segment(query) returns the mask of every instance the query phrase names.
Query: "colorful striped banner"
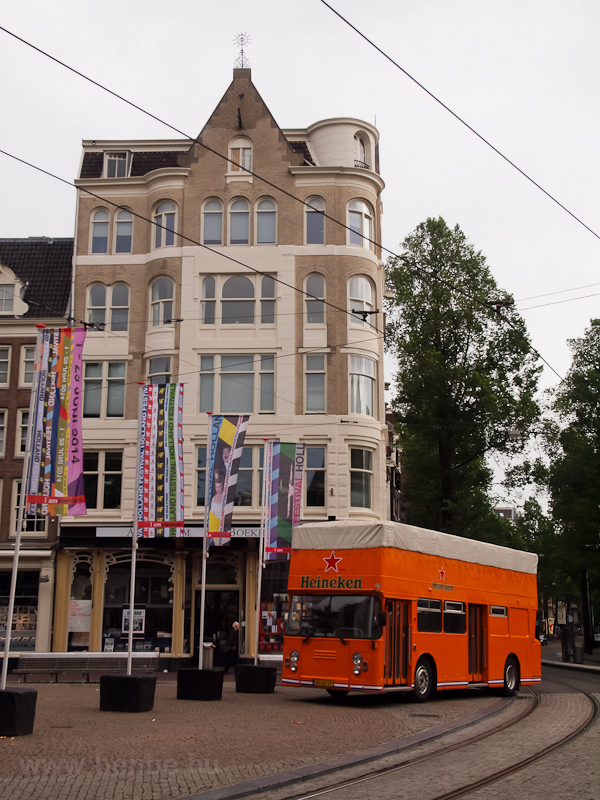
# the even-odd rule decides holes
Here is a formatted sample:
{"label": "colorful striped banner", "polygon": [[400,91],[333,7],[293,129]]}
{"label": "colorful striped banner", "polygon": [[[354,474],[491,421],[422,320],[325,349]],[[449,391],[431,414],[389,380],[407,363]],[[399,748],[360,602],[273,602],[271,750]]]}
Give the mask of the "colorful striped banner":
{"label": "colorful striped banner", "polygon": [[29,421],[31,454],[27,483],[26,514],[40,513],[54,516],[83,515],[86,511],[83,481],[81,428],[83,400],[82,369],[82,354],[86,331],[82,328],[44,328],[39,331],[36,352],[36,391],[33,415]]}
{"label": "colorful striped banner", "polygon": [[208,517],[208,538],[229,538],[231,534],[231,525],[234,502],[236,494],[238,472],[244,441],[250,415],[230,416],[210,415],[210,450],[208,462],[208,500],[209,504]]}
{"label": "colorful striped banner", "polygon": [[267,449],[267,491],[266,495],[267,509],[267,539],[265,553],[291,553],[292,530],[300,521],[302,493],[302,481],[304,469],[305,447],[304,443],[283,443],[269,441]]}
{"label": "colorful striped banner", "polygon": [[142,386],[142,401],[140,415],[140,448],[138,460],[138,498],[137,509],[138,531],[146,538],[181,535],[184,524],[184,475],[183,452],[183,383],[172,384],[146,385]]}

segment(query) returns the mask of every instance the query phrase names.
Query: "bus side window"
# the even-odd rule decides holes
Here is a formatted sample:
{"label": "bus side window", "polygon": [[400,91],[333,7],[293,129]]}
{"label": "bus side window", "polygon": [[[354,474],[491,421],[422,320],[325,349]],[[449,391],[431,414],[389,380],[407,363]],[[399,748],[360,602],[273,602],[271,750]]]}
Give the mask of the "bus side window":
{"label": "bus side window", "polygon": [[417,630],[420,632],[427,632],[438,633],[442,631],[442,614],[441,601],[427,598],[419,598],[417,602]]}
{"label": "bus side window", "polygon": [[461,602],[451,601],[445,601],[444,606],[444,633],[461,634],[466,633],[466,619],[465,604]]}

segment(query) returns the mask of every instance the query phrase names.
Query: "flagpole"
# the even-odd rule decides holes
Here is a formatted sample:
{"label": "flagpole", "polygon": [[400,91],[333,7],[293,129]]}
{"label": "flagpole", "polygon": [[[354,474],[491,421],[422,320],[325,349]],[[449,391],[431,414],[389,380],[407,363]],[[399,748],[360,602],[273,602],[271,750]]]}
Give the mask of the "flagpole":
{"label": "flagpole", "polygon": [[35,367],[33,384],[31,392],[28,423],[26,439],[26,450],[24,459],[17,517],[17,528],[13,556],[13,561],[7,618],[5,632],[5,643],[0,684],[0,690],[4,691],[6,686],[13,617],[18,573],[18,567],[24,515],[25,502],[28,488],[27,482],[31,456],[31,446],[33,418],[37,393],[39,374],[39,362],[41,350],[41,331],[47,326],[39,324],[35,326],[38,330],[34,361]]}
{"label": "flagpole", "polygon": [[132,675],[133,633],[135,597],[136,560],[138,545],[139,515],[139,510],[138,506],[140,493],[143,489],[141,482],[143,479],[139,466],[141,443],[142,415],[144,382],[138,383],[139,388],[138,411],[137,458],[138,458],[137,471],[138,479],[136,483],[136,491],[134,501],[134,510],[132,532],[131,570],[130,575],[130,599],[128,641],[127,668],[127,675]]}
{"label": "flagpole", "polygon": [[201,592],[200,615],[199,640],[198,668],[202,670],[203,662],[203,653],[206,592],[205,588],[206,582],[206,573],[208,553],[209,510],[209,492],[210,458],[212,427],[212,412],[207,412],[208,419],[207,424],[207,435],[206,458],[205,479],[204,522],[201,575]]}

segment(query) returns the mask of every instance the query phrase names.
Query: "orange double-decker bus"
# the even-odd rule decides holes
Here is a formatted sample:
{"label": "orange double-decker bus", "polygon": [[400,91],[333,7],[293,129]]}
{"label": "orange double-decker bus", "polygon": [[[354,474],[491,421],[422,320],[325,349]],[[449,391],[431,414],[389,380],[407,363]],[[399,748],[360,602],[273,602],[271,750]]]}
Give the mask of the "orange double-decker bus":
{"label": "orange double-decker bus", "polygon": [[500,688],[507,697],[514,694],[521,685],[535,684],[541,681],[541,649],[536,634],[537,590],[537,555],[398,523],[342,520],[301,525],[294,531],[288,587],[289,613],[284,642],[282,683],[287,686],[322,687],[336,697],[351,692],[412,692],[417,701],[426,701],[436,689],[484,687]]}

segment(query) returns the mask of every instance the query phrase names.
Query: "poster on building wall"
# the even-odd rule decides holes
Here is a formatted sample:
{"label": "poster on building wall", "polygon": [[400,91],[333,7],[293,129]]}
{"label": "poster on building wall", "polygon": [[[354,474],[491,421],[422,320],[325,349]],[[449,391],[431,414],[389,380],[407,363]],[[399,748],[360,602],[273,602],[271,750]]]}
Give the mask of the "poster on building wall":
{"label": "poster on building wall", "polygon": [[183,450],[183,383],[143,385],[140,412],[140,449],[138,457],[138,533],[147,538],[181,536],[184,526],[184,473]]}
{"label": "poster on building wall", "polygon": [[[305,445],[301,443],[268,442],[267,453],[267,540],[265,550],[266,554],[291,553],[292,529],[300,522],[302,495],[302,483],[304,471]],[[273,554],[266,557],[273,558]]]}
{"label": "poster on building wall", "polygon": [[244,441],[250,415],[229,416],[219,415],[210,415],[209,420],[209,452],[207,461],[208,467],[208,539],[231,537],[231,525],[236,492],[239,466],[242,454]]}
{"label": "poster on building wall", "polygon": [[92,600],[75,600],[71,599],[69,606],[69,611],[68,632],[89,632],[91,629]]}
{"label": "poster on building wall", "polygon": [[[133,634],[145,634],[145,621],[146,609],[134,609],[133,626]],[[122,612],[122,634],[128,634],[129,632],[130,608],[124,608]]]}
{"label": "poster on building wall", "polygon": [[43,328],[38,332],[36,372],[36,391],[32,417],[29,421],[31,453],[27,485],[26,514],[40,513],[55,516],[86,514],[82,465],[82,439],[81,428],[83,404],[82,355],[86,332],[84,328]]}

